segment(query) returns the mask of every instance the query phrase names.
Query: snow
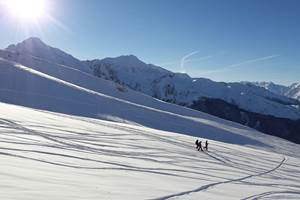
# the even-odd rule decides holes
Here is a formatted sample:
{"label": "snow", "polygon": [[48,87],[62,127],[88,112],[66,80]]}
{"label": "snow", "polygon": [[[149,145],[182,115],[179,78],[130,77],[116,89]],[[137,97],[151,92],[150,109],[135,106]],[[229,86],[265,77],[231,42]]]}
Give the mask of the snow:
{"label": "snow", "polygon": [[292,98],[299,100],[300,100],[300,83],[295,83],[290,85],[288,90],[285,95]]}
{"label": "snow", "polygon": [[[241,125],[228,121],[200,112],[180,106],[159,101],[151,97],[129,90],[126,92],[119,91],[115,84],[100,79],[94,80],[98,88],[94,90],[54,77],[28,67],[4,59],[0,60],[0,101],[13,104],[56,112],[75,115],[135,124],[161,130],[180,133],[195,136],[205,137],[211,139],[235,144],[250,145],[263,145],[263,143],[256,138],[259,138],[259,134],[251,129]],[[274,147],[274,142],[267,145]],[[275,148],[281,150],[280,146]]]}
{"label": "snow", "polygon": [[[179,73],[174,73],[157,66],[150,64],[146,64],[133,55],[121,56],[114,58],[106,58],[101,60],[81,61],[66,53],[56,48],[47,45],[38,38],[30,38],[18,44],[10,46],[4,50],[0,50],[0,57],[6,60],[18,63],[46,74],[85,88],[110,95],[119,98],[119,94],[110,91],[111,86],[103,87],[98,85],[111,85],[112,83],[97,80],[93,73],[95,69],[100,77],[113,81],[118,84],[124,84],[135,90],[154,97],[181,105],[190,105],[195,101],[202,97],[221,99],[229,103],[234,104],[240,108],[248,111],[285,118],[296,119],[300,119],[300,111],[296,105],[296,102],[284,96],[271,92],[266,88],[259,87],[252,84],[242,83],[229,83],[215,82],[208,79],[200,78],[191,78],[187,74]],[[130,95],[124,95],[127,100],[135,101],[136,97],[132,97],[133,91],[129,91]],[[290,96],[296,97],[299,93],[299,89],[294,89]],[[126,90],[119,85],[119,90]]]}
{"label": "snow", "polygon": [[140,91],[148,95],[164,100],[182,105],[189,105],[203,97],[221,99],[229,103],[233,103],[240,108],[249,111],[266,115],[271,115],[277,117],[293,119],[300,119],[300,110],[295,107],[296,102],[280,94],[274,93],[266,88],[245,82],[239,83],[231,83],[217,82],[203,78],[192,78],[186,74],[180,73],[174,73],[163,69],[159,67],[144,63],[133,55],[129,56],[124,56],[113,58],[107,58],[100,60],[89,61],[85,63],[97,71],[96,75],[103,78],[124,84],[135,90]]}
{"label": "snow", "polygon": [[[248,147],[209,140],[209,152],[197,152],[194,146],[195,137],[138,126],[43,111],[8,104],[0,103],[0,199],[20,199],[24,200],[57,199],[199,199],[253,199],[257,198],[276,199],[300,199],[299,145],[293,144],[277,138],[254,132],[261,137],[259,141],[265,145]],[[286,155],[279,153],[274,153],[274,147],[269,146],[270,141],[281,145],[282,149],[290,151],[291,155]]]}
{"label": "snow", "polygon": [[72,67],[83,71],[88,72],[88,68],[79,60],[68,54],[64,52],[59,49],[51,47],[47,45],[42,41],[39,38],[33,37],[27,39],[22,42],[15,45],[11,45],[6,48],[7,51],[16,53],[20,54],[24,54],[30,57],[32,56],[38,58],[59,64],[65,65],[68,66],[72,66]]}
{"label": "snow", "polygon": [[300,83],[294,83],[289,86],[279,85],[281,84],[276,84],[272,82],[255,82],[251,84],[253,84],[264,88],[276,94],[282,95],[284,96],[298,100],[300,100]]}
{"label": "snow", "polygon": [[[288,89],[288,87],[286,86],[281,85],[273,83],[274,82],[253,82],[252,84],[262,87],[276,94],[282,95],[284,96]],[[250,83],[252,82],[247,82]]]}
{"label": "snow", "polygon": [[[94,77],[87,71],[81,70],[79,66],[65,65],[53,59],[36,57],[35,51],[29,55],[12,50],[16,47],[10,46],[8,51],[0,51],[0,115],[0,199],[122,199],[242,199],[269,198],[300,199],[299,157],[300,149],[298,145],[276,137],[266,135],[244,126],[180,106],[163,102],[121,86],[115,83]],[[195,86],[202,88],[201,93],[210,95],[209,90],[224,88],[228,89],[217,90],[216,95],[225,95],[230,88],[239,94],[245,90],[238,90],[241,84],[227,84],[223,83],[213,84],[208,79],[193,79]],[[209,139],[209,152],[197,152],[193,144],[197,137],[203,141]],[[174,74],[168,78],[183,80],[190,84],[188,76],[181,74]],[[136,62],[136,57],[130,56],[129,62]],[[248,94],[252,92],[251,87],[246,85]],[[128,57],[121,57],[122,62]],[[185,84],[177,86],[184,88]],[[261,92],[266,93],[262,87]],[[34,43],[39,42],[33,39]]]}
{"label": "snow", "polygon": [[96,60],[84,62],[89,66],[96,66],[101,69],[100,71],[115,81],[125,82],[127,84],[139,91],[147,91],[146,94],[151,93],[151,88],[148,87],[153,80],[161,76],[168,75],[170,72],[160,67],[149,64],[145,64],[136,57],[132,55],[127,56],[122,56],[114,58],[106,58],[102,60]]}
{"label": "snow", "polygon": [[[251,139],[252,135],[246,137],[239,134],[252,132],[252,129],[230,122],[196,111],[179,106],[158,101],[148,96],[132,93],[136,95],[130,95],[130,91],[127,92],[130,96],[135,98],[134,101],[129,101],[124,97],[123,92],[118,91],[114,85],[99,85],[107,87],[103,91],[111,91],[115,96],[95,91],[48,75],[25,66],[1,59],[0,62],[1,75],[0,84],[0,101],[34,108],[63,113],[109,120],[125,121],[162,130],[171,131],[192,135],[199,135],[199,132],[204,126],[207,131],[200,133],[209,137],[227,142],[234,142],[233,136],[238,143],[249,144],[256,144],[255,140]],[[218,126],[218,124],[224,124],[219,128],[223,130],[221,135],[220,130],[216,130],[213,126]],[[235,133],[234,137],[231,133]]]}

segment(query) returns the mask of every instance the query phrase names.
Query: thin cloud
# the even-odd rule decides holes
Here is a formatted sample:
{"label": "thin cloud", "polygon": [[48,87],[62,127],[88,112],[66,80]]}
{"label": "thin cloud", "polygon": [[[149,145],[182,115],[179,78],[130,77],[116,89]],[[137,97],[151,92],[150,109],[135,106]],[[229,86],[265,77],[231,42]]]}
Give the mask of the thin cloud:
{"label": "thin cloud", "polygon": [[245,61],[230,65],[224,67],[219,69],[206,71],[202,72],[201,74],[205,74],[218,73],[231,70],[240,68],[245,65],[250,64],[256,63],[259,62],[273,59],[278,57],[281,55],[271,55],[269,56],[261,57],[253,59],[247,60],[245,60]]}

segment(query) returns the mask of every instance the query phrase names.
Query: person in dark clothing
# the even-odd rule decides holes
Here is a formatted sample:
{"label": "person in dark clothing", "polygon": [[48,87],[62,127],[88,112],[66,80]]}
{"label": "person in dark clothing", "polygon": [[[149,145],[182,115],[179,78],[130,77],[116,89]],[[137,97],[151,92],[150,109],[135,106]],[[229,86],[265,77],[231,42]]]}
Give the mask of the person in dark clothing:
{"label": "person in dark clothing", "polygon": [[205,146],[205,150],[208,151],[208,141],[206,139]]}
{"label": "person in dark clothing", "polygon": [[199,147],[199,140],[197,139],[195,143],[196,145],[196,149],[200,148]]}
{"label": "person in dark clothing", "polygon": [[200,141],[199,144],[198,152],[199,150],[203,151],[202,146],[202,141]]}

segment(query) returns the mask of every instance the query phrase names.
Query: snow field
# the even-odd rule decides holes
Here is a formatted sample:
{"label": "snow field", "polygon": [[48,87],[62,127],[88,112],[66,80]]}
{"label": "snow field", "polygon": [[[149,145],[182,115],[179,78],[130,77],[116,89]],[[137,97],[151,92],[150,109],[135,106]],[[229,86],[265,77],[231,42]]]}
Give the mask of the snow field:
{"label": "snow field", "polygon": [[47,112],[0,103],[0,199],[163,199],[236,199],[271,198],[300,199],[300,181],[299,157],[286,156],[268,151],[209,140],[209,152],[197,152],[194,146],[195,137],[151,129],[145,127]]}

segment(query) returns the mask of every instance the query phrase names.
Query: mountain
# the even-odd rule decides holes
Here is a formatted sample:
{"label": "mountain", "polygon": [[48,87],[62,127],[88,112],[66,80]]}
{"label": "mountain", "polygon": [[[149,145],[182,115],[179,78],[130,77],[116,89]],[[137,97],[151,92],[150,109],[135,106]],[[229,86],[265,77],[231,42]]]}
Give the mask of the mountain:
{"label": "mountain", "polygon": [[146,64],[133,55],[129,55],[127,56],[122,56],[115,58],[107,58],[100,60],[86,61],[85,64],[90,67],[93,72],[93,74],[99,77],[119,83],[126,85],[135,90],[143,92],[147,94],[151,94],[151,88],[149,87],[156,78],[161,76],[165,76],[171,73],[170,72],[160,67],[155,66],[151,64]]}
{"label": "mountain", "polygon": [[27,39],[22,42],[15,45],[13,44],[8,46],[5,50],[11,52],[18,54],[34,57],[37,59],[48,62],[67,66],[71,66],[82,71],[87,71],[88,69],[83,65],[81,61],[66,53],[61,50],[47,45],[42,41],[39,38],[33,37]]}
{"label": "mountain", "polygon": [[[300,118],[300,110],[294,108],[293,105],[297,105],[297,102],[283,96],[275,94],[259,87],[254,86],[251,84],[231,83],[215,82],[208,79],[200,78],[190,78],[187,74],[175,73],[161,69],[160,67],[144,63],[133,56],[121,56],[121,57],[90,61],[86,62],[94,72],[96,76],[117,82],[136,90],[165,101],[188,106],[192,105],[194,101],[198,101],[202,97],[221,99],[229,103],[236,105],[240,108],[254,112],[283,118],[298,119]],[[251,103],[255,100],[255,104]]]}
{"label": "mountain", "polygon": [[300,83],[294,83],[289,86],[279,85],[280,84],[275,84],[272,82],[253,82],[254,85],[262,87],[274,93],[275,94],[283,95],[284,96],[295,99],[300,100]]}
{"label": "mountain", "polygon": [[[129,102],[131,110],[138,110],[144,106],[148,108],[174,113],[178,115],[186,115],[186,110],[182,111],[183,107],[164,103],[160,100],[183,106],[215,115],[224,119],[240,123],[272,135],[276,135],[289,140],[300,143],[299,128],[300,113],[297,101],[271,92],[261,87],[243,83],[228,83],[216,82],[202,78],[192,78],[185,74],[172,72],[151,64],[146,64],[133,55],[89,61],[81,61],[58,49],[47,45],[37,38],[29,38],[29,39],[0,51],[0,58],[2,58],[2,66],[10,66],[10,71],[1,71],[7,76],[1,81],[2,101],[54,111],[91,117],[98,117],[111,118],[115,120],[128,120],[135,123],[154,126],[150,123],[137,118],[143,114],[134,113],[138,116],[126,116],[127,110],[115,112],[111,117],[107,116],[114,111],[109,110],[111,98]],[[192,135],[198,134],[196,130],[188,130],[184,127],[166,127],[155,123],[154,127],[173,131],[186,132]],[[39,86],[40,78],[33,82],[39,76],[48,77],[55,82],[54,89],[49,88],[53,82]],[[84,94],[76,92],[70,92],[70,88],[78,87]],[[88,109],[78,110],[73,108],[80,109],[82,104],[93,105]],[[102,109],[107,114],[97,114],[99,110],[98,105],[105,105]],[[99,96],[109,96],[110,98],[99,101]],[[48,101],[47,97],[53,102],[48,105],[42,103]],[[59,89],[66,83],[68,89]],[[131,107],[132,103],[139,105],[137,109],[135,106]],[[28,71],[33,73],[28,76]],[[17,78],[15,74],[20,74]],[[24,98],[25,93],[28,98]],[[59,106],[49,106],[54,104]],[[56,85],[63,82],[64,84]]]}
{"label": "mountain", "polygon": [[[270,92],[284,96],[286,96],[286,92],[288,91],[289,87],[282,85],[276,84],[272,82],[252,82],[253,84],[264,88],[270,91]],[[252,83],[250,82],[244,82],[247,83]]]}
{"label": "mountain", "polygon": [[[213,116],[180,106],[157,100],[151,97],[124,87],[113,82],[100,79],[77,70],[71,70],[71,68],[65,68],[55,71],[57,66],[53,65],[49,66],[43,65],[43,72],[37,70],[37,67],[28,67],[22,64],[2,58],[0,60],[1,77],[0,82],[0,101],[22,106],[67,114],[128,123],[149,127],[157,129],[185,134],[189,135],[200,136],[225,142],[241,144],[255,145],[258,141],[246,136],[240,134],[253,131],[251,129]],[[66,74],[72,74],[72,76],[66,76]],[[13,58],[13,54],[8,57]],[[204,130],[200,134],[199,130]],[[31,63],[35,63],[33,59]],[[47,69],[49,70],[46,74]]]}
{"label": "mountain", "polygon": [[289,87],[288,91],[286,92],[286,96],[288,96],[288,97],[296,99],[300,101],[300,83],[293,83],[295,84],[291,84]]}
{"label": "mountain", "polygon": [[144,63],[134,56],[122,56],[114,58],[108,58],[100,60],[94,60],[84,62],[93,70],[94,75],[126,86],[134,90],[138,91],[164,101],[173,103],[211,114],[225,119],[243,124],[263,132],[298,142],[300,127],[299,112],[300,114],[299,102],[282,95],[274,93],[265,88],[249,83],[231,83],[217,82],[203,78],[190,78],[187,74],[175,73],[165,70],[160,67]]}

